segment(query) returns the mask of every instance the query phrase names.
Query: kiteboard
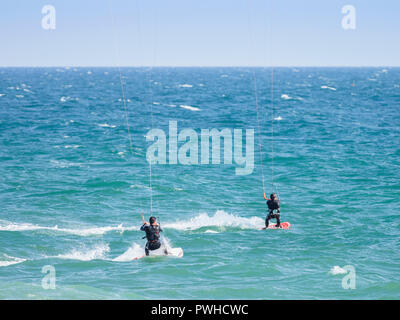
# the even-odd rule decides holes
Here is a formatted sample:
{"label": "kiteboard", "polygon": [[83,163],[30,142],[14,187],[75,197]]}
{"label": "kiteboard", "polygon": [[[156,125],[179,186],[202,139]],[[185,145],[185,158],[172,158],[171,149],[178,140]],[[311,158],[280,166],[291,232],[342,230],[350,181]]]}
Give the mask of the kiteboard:
{"label": "kiteboard", "polygon": [[279,228],[276,227],[276,224],[269,224],[268,228],[260,228],[260,230],[273,229],[285,229],[285,230],[289,229],[291,225],[290,222],[281,222]]}

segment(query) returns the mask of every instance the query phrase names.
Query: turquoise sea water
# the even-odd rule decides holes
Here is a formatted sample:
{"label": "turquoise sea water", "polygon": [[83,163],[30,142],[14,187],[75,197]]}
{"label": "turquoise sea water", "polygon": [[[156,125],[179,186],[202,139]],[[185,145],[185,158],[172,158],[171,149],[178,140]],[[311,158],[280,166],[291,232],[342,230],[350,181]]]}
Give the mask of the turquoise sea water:
{"label": "turquoise sea water", "polygon": [[[111,68],[2,68],[0,74],[0,299],[349,299],[400,299],[399,209],[400,205],[400,68],[278,68],[274,70],[274,110],[271,106],[271,70],[267,68],[122,68],[133,149],[131,154],[118,69]],[[191,128],[200,133],[200,129],[255,129],[255,168],[251,175],[235,175],[236,164],[204,165],[152,165],[153,214],[160,217],[165,239],[171,246],[184,248],[183,258],[157,257],[133,260],[141,255],[145,243],[139,230],[142,211],[148,216],[150,208],[149,165],[146,161],[146,133],[152,128],[168,129],[169,120],[177,121],[178,129]],[[263,226],[266,210],[263,192],[258,141],[262,142],[262,154],[267,194],[272,191],[272,156],[274,156],[274,178],[282,203],[282,220],[292,222],[291,230],[256,230]],[[56,290],[44,290],[42,267],[52,265],[56,272]],[[355,268],[355,289],[342,289],[344,267],[349,265]],[[253,69],[257,77],[261,132],[257,130]]]}

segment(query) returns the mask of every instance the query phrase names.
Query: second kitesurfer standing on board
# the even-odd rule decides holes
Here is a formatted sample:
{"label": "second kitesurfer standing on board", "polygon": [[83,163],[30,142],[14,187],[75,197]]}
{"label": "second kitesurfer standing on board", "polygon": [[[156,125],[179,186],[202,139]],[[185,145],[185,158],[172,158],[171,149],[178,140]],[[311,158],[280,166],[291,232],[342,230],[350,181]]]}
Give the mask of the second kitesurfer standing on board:
{"label": "second kitesurfer standing on board", "polygon": [[[268,212],[268,214],[265,221],[265,228],[268,228],[269,224],[269,220],[275,218],[277,221],[276,228],[280,228],[280,201],[281,200],[277,199],[275,192],[270,195],[270,199],[267,198],[265,192],[264,194],[264,199],[267,200]],[[276,210],[275,214],[274,210]]]}

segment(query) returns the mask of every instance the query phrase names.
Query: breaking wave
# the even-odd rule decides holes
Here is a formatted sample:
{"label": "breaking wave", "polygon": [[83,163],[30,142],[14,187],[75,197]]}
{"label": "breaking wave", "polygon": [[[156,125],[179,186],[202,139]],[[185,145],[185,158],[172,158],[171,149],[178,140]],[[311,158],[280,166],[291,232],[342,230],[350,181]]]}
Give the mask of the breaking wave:
{"label": "breaking wave", "polygon": [[286,100],[300,100],[300,101],[304,100],[303,98],[299,97],[292,97],[286,94],[282,94],[281,97],[281,99]]}
{"label": "breaking wave", "polygon": [[249,229],[260,228],[264,223],[263,219],[256,217],[245,218],[236,215],[230,214],[222,210],[218,210],[213,216],[210,216],[205,213],[199,214],[199,215],[188,220],[179,221],[172,223],[166,223],[162,226],[165,228],[168,228],[180,230],[194,230],[199,229],[205,227],[233,227],[245,229]]}
{"label": "breaking wave", "polygon": [[320,87],[322,88],[320,89],[328,89],[334,91],[338,90],[337,89],[333,87],[330,87],[325,85]]}
{"label": "breaking wave", "polygon": [[200,111],[201,109],[199,108],[187,105],[180,105],[180,107],[191,111]]}
{"label": "breaking wave", "polygon": [[[202,213],[188,220],[181,220],[174,222],[165,222],[162,227],[179,230],[194,230],[206,227],[216,227],[220,228],[231,227],[245,229],[250,229],[259,228],[265,224],[262,218],[254,216],[247,218],[228,213],[222,210],[218,210],[214,215],[209,215],[205,213]],[[18,232],[33,231],[46,231],[71,234],[79,236],[90,236],[103,235],[110,232],[118,232],[122,234],[126,231],[137,231],[141,228],[138,226],[124,226],[120,224],[116,226],[91,227],[85,228],[59,228],[57,225],[52,227],[47,226],[43,226],[27,223],[16,223],[0,220],[0,231]]]}
{"label": "breaking wave", "polygon": [[105,254],[110,251],[108,244],[100,244],[92,248],[86,248],[78,250],[79,249],[74,249],[68,253],[64,254],[57,255],[56,258],[65,259],[78,260],[83,261],[98,260],[102,259],[102,260],[106,259]]}
{"label": "breaking wave", "polygon": [[26,259],[19,258],[6,255],[5,253],[1,258],[0,263],[0,267],[3,267],[20,263],[26,261]]}
{"label": "breaking wave", "polygon": [[0,231],[12,231],[17,232],[30,231],[45,230],[57,232],[73,234],[76,235],[81,236],[102,235],[108,232],[112,232],[113,231],[123,233],[126,231],[139,230],[139,227],[125,227],[121,224],[117,226],[113,226],[97,227],[78,229],[79,228],[59,228],[58,226],[50,227],[37,225],[26,223],[14,223],[6,221],[0,221]]}
{"label": "breaking wave", "polygon": [[342,274],[346,274],[347,272],[346,270],[338,266],[333,266],[329,272],[330,274],[335,275]]}

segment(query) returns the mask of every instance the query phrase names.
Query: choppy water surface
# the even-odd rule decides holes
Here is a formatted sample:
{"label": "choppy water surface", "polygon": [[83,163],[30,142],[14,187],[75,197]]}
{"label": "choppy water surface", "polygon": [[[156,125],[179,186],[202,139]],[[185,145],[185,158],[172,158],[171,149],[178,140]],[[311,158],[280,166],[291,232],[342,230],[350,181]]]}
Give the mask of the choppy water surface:
{"label": "choppy water surface", "polygon": [[[227,299],[232,298],[263,299],[400,299],[400,255],[399,251],[400,169],[400,68],[279,68],[275,70],[274,89],[274,111],[271,106],[271,69],[256,69],[262,133],[257,132],[253,69],[239,68],[122,68],[133,149],[131,154],[118,70],[104,68],[2,68],[0,75],[0,298],[113,299]],[[160,257],[133,260],[143,253],[140,211],[148,215],[150,206],[149,167],[145,159],[147,143],[144,136],[153,127],[168,131],[169,120],[177,121],[178,129],[191,128],[200,133],[200,129],[256,129],[255,168],[251,175],[235,175],[236,164],[206,165],[156,165],[152,167],[153,214],[160,217],[165,239],[172,247],[183,247],[184,255],[181,259]],[[282,202],[282,220],[291,222],[292,229],[260,231],[265,217],[258,138],[262,143],[266,191],[270,193],[272,181],[271,168],[274,155],[274,177]],[[42,289],[42,268],[46,265],[54,266],[56,271],[56,290]],[[342,289],[343,266],[352,265],[356,272],[356,289]],[[274,129],[273,155],[271,140],[272,123]]]}

